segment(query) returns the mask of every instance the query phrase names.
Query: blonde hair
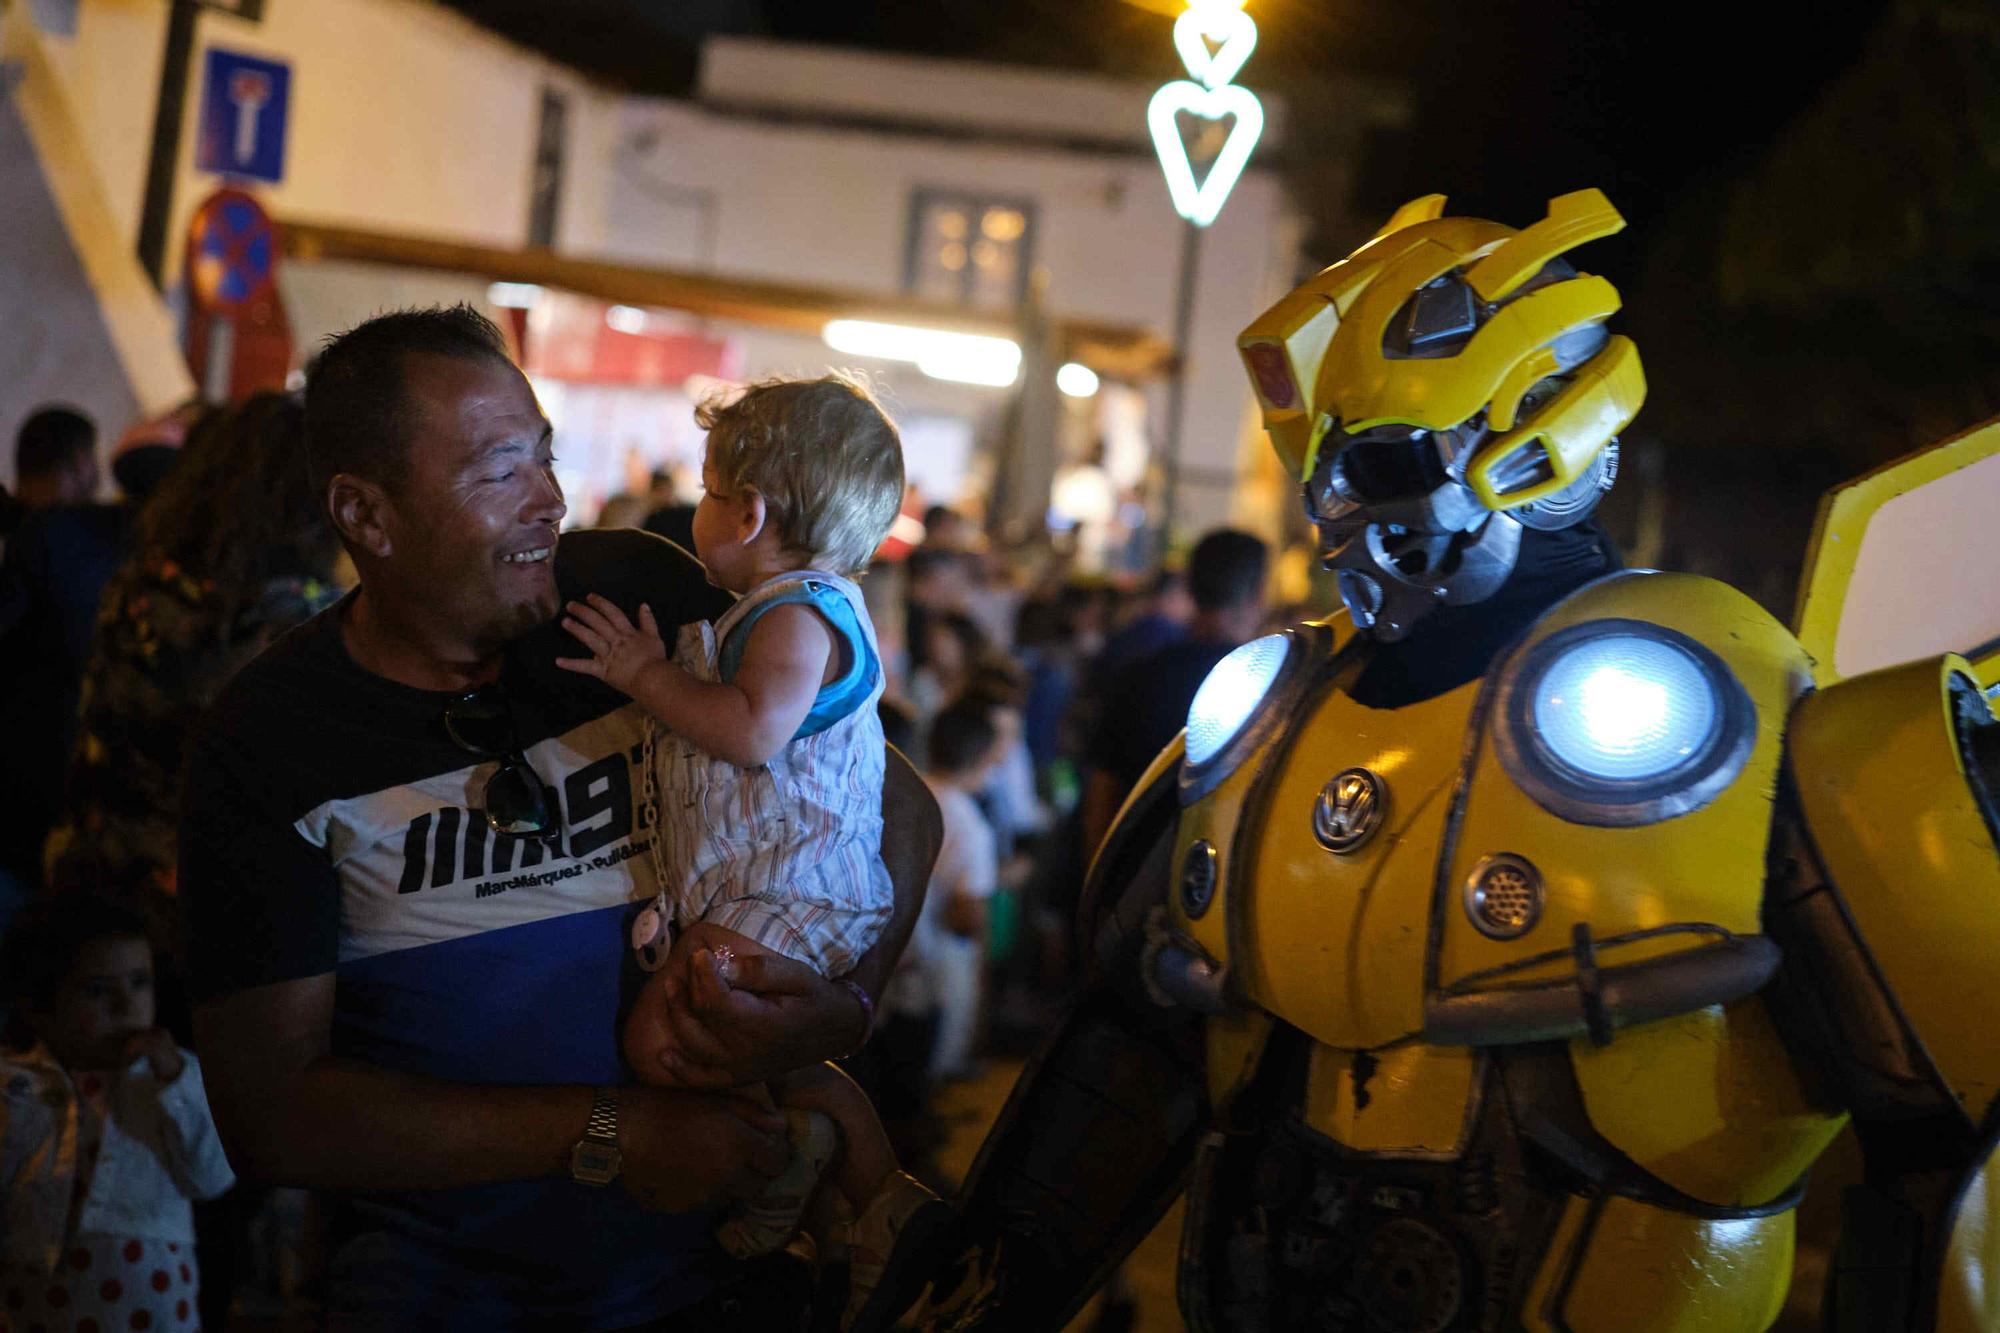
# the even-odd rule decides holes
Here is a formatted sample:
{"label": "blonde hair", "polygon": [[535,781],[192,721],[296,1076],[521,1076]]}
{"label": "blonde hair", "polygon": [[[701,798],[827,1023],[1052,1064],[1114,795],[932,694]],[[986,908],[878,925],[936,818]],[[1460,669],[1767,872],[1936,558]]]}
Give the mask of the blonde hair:
{"label": "blonde hair", "polygon": [[709,433],[707,460],[730,491],[748,488],[758,491],[785,547],[805,554],[815,566],[846,574],[864,569],[886,536],[904,496],[904,467],[899,433],[863,380],[846,372],[834,372],[813,380],[774,378],[751,385],[738,396],[713,395],[696,407],[696,422]]}

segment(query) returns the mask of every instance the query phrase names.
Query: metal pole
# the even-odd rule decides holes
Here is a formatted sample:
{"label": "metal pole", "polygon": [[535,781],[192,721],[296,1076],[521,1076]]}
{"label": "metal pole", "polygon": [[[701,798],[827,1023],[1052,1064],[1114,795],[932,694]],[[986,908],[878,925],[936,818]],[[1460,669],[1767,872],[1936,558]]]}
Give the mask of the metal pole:
{"label": "metal pole", "polygon": [[1177,506],[1187,368],[1192,338],[1191,329],[1201,227],[1184,220],[1178,282],[1174,337],[1175,364],[1168,386],[1164,436],[1166,448],[1164,469],[1160,548],[1162,555],[1170,544]]}
{"label": "metal pole", "polygon": [[189,74],[198,10],[197,0],[172,0],[156,109],[138,242],[139,260],[157,288],[164,290],[165,256]]}

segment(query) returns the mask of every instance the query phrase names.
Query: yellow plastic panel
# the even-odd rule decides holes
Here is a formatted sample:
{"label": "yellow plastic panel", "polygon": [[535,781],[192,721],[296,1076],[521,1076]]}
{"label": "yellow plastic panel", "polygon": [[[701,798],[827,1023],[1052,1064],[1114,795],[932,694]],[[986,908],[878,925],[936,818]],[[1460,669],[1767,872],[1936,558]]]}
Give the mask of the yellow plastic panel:
{"label": "yellow plastic panel", "polygon": [[[1471,974],[1512,967],[1505,981],[1547,980],[1574,974],[1567,952],[1544,964],[1522,967],[1528,956],[1569,949],[1574,925],[1585,922],[1597,938],[1686,923],[1710,924],[1740,934],[1759,934],[1767,841],[1787,713],[1809,680],[1805,655],[1787,631],[1747,596],[1719,582],[1691,575],[1630,573],[1601,581],[1568,598],[1537,623],[1518,653],[1567,626],[1605,618],[1629,618],[1678,630],[1718,653],[1744,687],[1757,712],[1754,748],[1736,781],[1702,809],[1653,824],[1623,828],[1581,825],[1552,814],[1514,784],[1493,750],[1490,716],[1473,767],[1466,806],[1440,905],[1443,926],[1438,981],[1446,988]],[[1473,927],[1463,906],[1462,887],[1481,858],[1502,851],[1524,856],[1541,872],[1547,898],[1539,922],[1515,940],[1491,940]],[[1608,967],[1705,946],[1713,937],[1676,934],[1599,949],[1599,964]]]}
{"label": "yellow plastic panel", "polygon": [[1447,196],[1438,192],[1419,197],[1400,206],[1372,239],[1379,240],[1420,222],[1432,221],[1440,217],[1447,202]]}
{"label": "yellow plastic panel", "polygon": [[[1239,867],[1231,896],[1242,950],[1235,975],[1244,995],[1328,1045],[1353,1050],[1383,1046],[1421,1028],[1422,964],[1429,912],[1429,890],[1447,804],[1476,690],[1477,682],[1437,698],[1397,710],[1368,709],[1338,691],[1325,692],[1278,764],[1254,839],[1244,840],[1249,867]],[[1384,821],[1373,839],[1345,855],[1329,851],[1314,837],[1311,814],[1325,782],[1350,767],[1367,768],[1387,785]]]}
{"label": "yellow plastic panel", "polygon": [[[1636,347],[1629,338],[1614,336],[1561,393],[1517,429],[1508,431],[1481,448],[1467,472],[1467,482],[1484,505],[1499,510],[1517,508],[1554,494],[1578,479],[1611,438],[1636,416],[1645,399],[1646,385]],[[1551,476],[1539,483],[1502,493],[1495,487],[1495,474],[1516,451],[1537,444],[1544,450]]]}
{"label": "yellow plastic panel", "polygon": [[1941,1278],[1937,1324],[1938,1333],[1989,1333],[2000,1326],[2000,1216],[1995,1215],[2000,1203],[2000,1181],[1996,1181],[1996,1162],[1991,1156],[1979,1168],[1960,1199]]}
{"label": "yellow plastic panel", "polygon": [[1390,422],[1443,430],[1470,418],[1491,400],[1515,365],[1565,332],[1607,318],[1621,306],[1615,288],[1601,277],[1581,277],[1559,282],[1520,298],[1494,314],[1455,357],[1392,361],[1382,355],[1382,341],[1389,321],[1414,290],[1451,267],[1441,259],[1444,248],[1433,243],[1395,263],[1358,299],[1328,348],[1314,401],[1353,430]]}
{"label": "yellow plastic panel", "polygon": [[1485,257],[1467,273],[1468,284],[1487,302],[1500,302],[1537,273],[1550,260],[1579,245],[1621,231],[1627,223],[1601,191],[1593,188],[1562,195],[1550,201],[1548,216],[1530,226]]}
{"label": "yellow plastic panel", "polygon": [[1255,1010],[1233,1010],[1229,1013],[1209,1018],[1205,1025],[1206,1065],[1210,1104],[1216,1116],[1226,1124],[1229,1109],[1254,1076],[1272,1028],[1272,1021],[1268,1015]]}
{"label": "yellow plastic panel", "polygon": [[1573,1065],[1592,1126],[1643,1168],[1689,1196],[1724,1207],[1755,1207],[1768,1203],[1796,1183],[1846,1122],[1846,1116],[1818,1110],[1808,1103],[1762,1001],[1753,998],[1622,1031],[1603,1049],[1581,1039],[1571,1044]]}
{"label": "yellow plastic panel", "polygon": [[1796,623],[1821,685],[1878,668],[1952,651],[1983,658],[2000,647],[2000,582],[1992,575],[2000,556],[1995,544],[2000,530],[2000,420],[1995,420],[1909,455],[1830,491],[1822,500],[1802,578]]}
{"label": "yellow plastic panel", "polygon": [[1497,390],[1488,411],[1488,426],[1493,431],[1503,433],[1513,430],[1520,402],[1528,390],[1542,379],[1558,373],[1560,365],[1552,349],[1542,347],[1521,360],[1508,373]]}
{"label": "yellow plastic panel", "polygon": [[1538,1278],[1536,1294],[1543,1300],[1523,1319],[1527,1327],[1573,1333],[1761,1333],[1778,1318],[1790,1282],[1796,1225],[1791,1211],[1763,1218],[1716,1220],[1686,1216],[1615,1195],[1589,1206],[1594,1210],[1577,1229],[1559,1275],[1545,1286]]}
{"label": "yellow plastic panel", "polygon": [[1353,1150],[1382,1156],[1406,1158],[1449,1158],[1461,1152],[1471,1126],[1484,1055],[1467,1049],[1410,1043],[1374,1053],[1342,1051],[1316,1044],[1310,1055],[1304,1122],[1313,1130]]}
{"label": "yellow plastic panel", "polygon": [[1978,989],[2000,964],[2000,858],[1967,784],[1951,720],[1947,683],[1950,673],[1966,669],[1963,659],[1948,656],[1874,673],[1830,686],[1801,700],[1791,723],[1791,766],[1806,822],[1832,884],[1837,888],[1866,947],[1919,1039],[1967,1115],[1978,1124],[2000,1088],[2000,1058],[1990,1006],[1977,1001]]}

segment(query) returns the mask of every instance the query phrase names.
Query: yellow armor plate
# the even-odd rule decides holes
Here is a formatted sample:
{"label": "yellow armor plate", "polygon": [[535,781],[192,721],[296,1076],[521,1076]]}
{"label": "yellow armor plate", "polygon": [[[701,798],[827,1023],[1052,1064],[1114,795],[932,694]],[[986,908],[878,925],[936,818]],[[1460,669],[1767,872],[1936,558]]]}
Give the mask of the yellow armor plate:
{"label": "yellow armor plate", "polygon": [[1845,1124],[1846,1117],[1810,1104],[1761,999],[1753,998],[1631,1028],[1600,1049],[1582,1038],[1571,1043],[1572,1062],[1592,1126],[1645,1170],[1686,1194],[1717,1206],[1745,1208],[1766,1205],[1795,1184]]}
{"label": "yellow armor plate", "polygon": [[1318,1045],[1310,1052],[1304,1118],[1308,1127],[1352,1150],[1388,1158],[1451,1159],[1463,1151],[1478,1109],[1474,1092],[1480,1085],[1484,1054],[1465,1048],[1410,1043],[1378,1052],[1349,1052]]}
{"label": "yellow armor plate", "polygon": [[1571,1201],[1521,1312],[1523,1326],[1535,1333],[1761,1333],[1776,1320],[1789,1286],[1795,1239],[1793,1213],[1716,1221],[1667,1211],[1614,1195]]}
{"label": "yellow armor plate", "polygon": [[[1810,680],[1806,656],[1786,629],[1748,597],[1719,582],[1687,574],[1624,574],[1595,583],[1568,598],[1537,623],[1519,652],[1569,626],[1606,618],[1627,618],[1677,630],[1714,651],[1742,684],[1756,712],[1754,745],[1739,776],[1704,808],[1634,828],[1579,824],[1549,811],[1513,782],[1493,748],[1494,717],[1487,716],[1465,794],[1465,809],[1439,890],[1440,940],[1434,983],[1443,992],[1484,993],[1511,985],[1573,977],[1572,930],[1587,924],[1605,968],[1701,949],[1717,942],[1716,927],[1735,935],[1758,935],[1767,845],[1787,713]],[[1463,887],[1481,860],[1499,852],[1524,857],[1540,871],[1547,896],[1539,921],[1516,939],[1491,939],[1474,927],[1461,901]],[[1640,931],[1663,931],[1642,939],[1614,942]]]}
{"label": "yellow armor plate", "polygon": [[1967,782],[1952,720],[1949,677],[1968,672],[1964,659],[1949,655],[1841,681],[1802,700],[1791,721],[1791,766],[1806,825],[1821,859],[1884,983],[1954,1098],[1975,1125],[2000,1091],[2000,1059],[1989,1006],[1975,1002],[1967,987],[1991,975],[2000,956],[2000,858]]}
{"label": "yellow armor plate", "polygon": [[1936,1328],[1938,1333],[1989,1333],[2000,1326],[2000,1162],[1990,1155],[1973,1175],[1958,1204],[1941,1281]]}
{"label": "yellow armor plate", "polygon": [[[1422,964],[1428,925],[1429,888],[1453,779],[1478,687],[1475,683],[1423,703],[1393,710],[1367,708],[1337,690],[1325,689],[1285,745],[1261,802],[1257,827],[1243,838],[1230,898],[1241,950],[1231,963],[1238,993],[1329,1046],[1358,1051],[1409,1038],[1422,1028]],[[1331,852],[1314,837],[1314,809],[1323,788],[1338,773],[1357,766],[1373,773],[1386,790],[1386,809],[1375,835],[1350,853]]]}

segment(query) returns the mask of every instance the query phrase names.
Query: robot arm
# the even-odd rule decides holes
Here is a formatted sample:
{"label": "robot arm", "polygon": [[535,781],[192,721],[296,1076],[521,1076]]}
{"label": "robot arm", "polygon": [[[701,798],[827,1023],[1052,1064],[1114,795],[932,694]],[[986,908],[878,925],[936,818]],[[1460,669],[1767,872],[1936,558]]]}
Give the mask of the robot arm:
{"label": "robot arm", "polygon": [[1866,1182],[1849,1191],[1829,1299],[1832,1329],[1972,1331],[2000,1326],[2000,1053],[1985,989],[2000,959],[2000,727],[1963,659],[1947,655],[1841,682],[1807,696],[1793,713],[1783,819],[1773,843],[1767,928],[1783,947],[1787,963],[1770,998],[1796,1050],[1828,1080],[1828,1093],[1851,1110],[1867,1162]]}

